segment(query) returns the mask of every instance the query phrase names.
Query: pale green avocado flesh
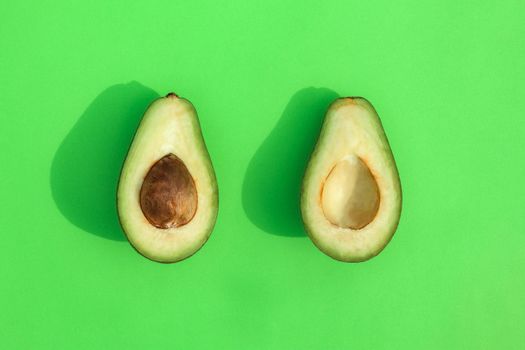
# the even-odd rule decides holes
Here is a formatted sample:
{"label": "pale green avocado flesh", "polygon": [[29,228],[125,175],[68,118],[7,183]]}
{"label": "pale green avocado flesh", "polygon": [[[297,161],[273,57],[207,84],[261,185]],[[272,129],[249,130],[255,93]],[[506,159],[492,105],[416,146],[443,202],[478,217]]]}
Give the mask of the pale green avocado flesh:
{"label": "pale green avocado flesh", "polygon": [[120,223],[131,245],[142,255],[152,260],[164,263],[173,263],[184,259],[192,255],[204,245],[213,230],[218,212],[218,189],[214,171],[201,131],[196,111],[189,101],[171,93],[165,97],[155,100],[146,111],[133,140],[122,169],[117,192],[117,204]]}
{"label": "pale green avocado flesh", "polygon": [[338,98],[328,109],[318,141],[309,161],[303,181],[301,199],[301,212],[306,230],[313,243],[323,252],[334,259],[346,262],[359,262],[367,260],[379,254],[389,242],[397,228],[400,217],[402,200],[400,180],[392,152],[379,118],[374,108],[365,98]]}

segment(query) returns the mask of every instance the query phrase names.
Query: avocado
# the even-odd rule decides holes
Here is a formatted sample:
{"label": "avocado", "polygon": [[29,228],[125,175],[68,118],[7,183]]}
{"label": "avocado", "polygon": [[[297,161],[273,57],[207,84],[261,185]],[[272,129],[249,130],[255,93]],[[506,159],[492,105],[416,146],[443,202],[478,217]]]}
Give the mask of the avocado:
{"label": "avocado", "polygon": [[192,255],[204,245],[211,233],[215,224],[218,212],[218,189],[215,174],[202,134],[195,108],[188,100],[180,97],[172,92],[165,97],[155,100],[147,109],[137,130],[123,165],[117,192],[117,204],[120,223],[131,245],[142,255],[157,262],[172,263],[182,260]]}
{"label": "avocado", "polygon": [[365,99],[361,97],[337,98],[329,107],[325,117],[318,141],[310,158],[303,181],[301,196],[301,212],[305,228],[311,240],[323,252],[334,259],[346,262],[359,262],[367,260],[379,254],[389,242],[397,228],[401,212],[402,198],[400,180],[392,152],[378,115],[373,106]]}

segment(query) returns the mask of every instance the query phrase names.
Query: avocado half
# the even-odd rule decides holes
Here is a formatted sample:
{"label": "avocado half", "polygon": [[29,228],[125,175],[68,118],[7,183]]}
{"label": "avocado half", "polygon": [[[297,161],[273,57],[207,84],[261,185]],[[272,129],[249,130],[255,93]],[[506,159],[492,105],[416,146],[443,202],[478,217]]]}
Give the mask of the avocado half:
{"label": "avocado half", "polygon": [[189,101],[171,93],[164,97],[155,100],[147,109],[136,132],[122,169],[117,192],[117,206],[120,223],[131,245],[142,255],[157,262],[170,263],[182,260],[192,255],[204,245],[211,233],[215,224],[218,212],[218,189],[214,170],[202,134],[195,108]]}
{"label": "avocado half", "polygon": [[301,212],[306,231],[313,242],[320,250],[334,259],[346,262],[359,262],[367,260],[379,254],[389,242],[396,230],[401,214],[402,198],[400,180],[392,152],[378,115],[373,107],[366,99],[359,97],[348,97],[335,100],[328,108],[318,141],[309,161],[303,181],[301,199]]}

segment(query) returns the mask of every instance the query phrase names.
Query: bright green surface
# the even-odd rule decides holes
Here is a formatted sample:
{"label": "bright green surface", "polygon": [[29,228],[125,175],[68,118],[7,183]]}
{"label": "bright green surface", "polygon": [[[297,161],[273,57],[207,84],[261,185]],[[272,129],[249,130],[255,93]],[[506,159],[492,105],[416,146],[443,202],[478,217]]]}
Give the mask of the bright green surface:
{"label": "bright green surface", "polygon": [[[0,348],[5,349],[451,349],[523,349],[525,338],[525,185],[525,4],[522,0],[484,1],[379,1],[296,2],[280,1],[221,3],[163,1],[5,2],[0,6],[0,194],[0,248]],[[218,178],[221,198],[218,224],[208,243],[192,258],[176,265],[161,265],[142,258],[127,244],[118,228],[113,200],[119,168],[142,110],[153,97],[174,90],[195,104]],[[336,262],[321,254],[300,231],[297,194],[302,170],[325,104],[337,94],[366,96],[380,113],[399,168],[404,192],[404,206],[399,229],[385,251],[371,261],[355,265]]]}

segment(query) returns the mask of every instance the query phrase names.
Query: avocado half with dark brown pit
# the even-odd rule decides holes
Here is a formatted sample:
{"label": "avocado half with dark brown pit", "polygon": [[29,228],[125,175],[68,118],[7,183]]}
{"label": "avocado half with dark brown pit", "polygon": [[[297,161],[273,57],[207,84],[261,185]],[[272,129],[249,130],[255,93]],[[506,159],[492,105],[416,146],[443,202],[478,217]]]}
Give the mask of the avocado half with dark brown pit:
{"label": "avocado half with dark brown pit", "polygon": [[138,128],[123,166],[117,193],[119,219],[122,227],[129,241],[139,253],[152,260],[165,263],[177,262],[190,256],[202,247],[212,232],[218,212],[218,190],[214,171],[201,131],[196,111],[189,101],[171,93],[165,97],[157,99],[148,108]]}
{"label": "avocado half with dark brown pit", "polygon": [[392,152],[378,115],[373,107],[366,99],[358,97],[354,98],[338,98],[328,109],[318,141],[310,159],[303,182],[301,201],[301,212],[307,233],[317,247],[332,258],[347,262],[358,262],[367,260],[379,254],[389,242],[395,232],[400,218],[402,198],[400,180]]}

